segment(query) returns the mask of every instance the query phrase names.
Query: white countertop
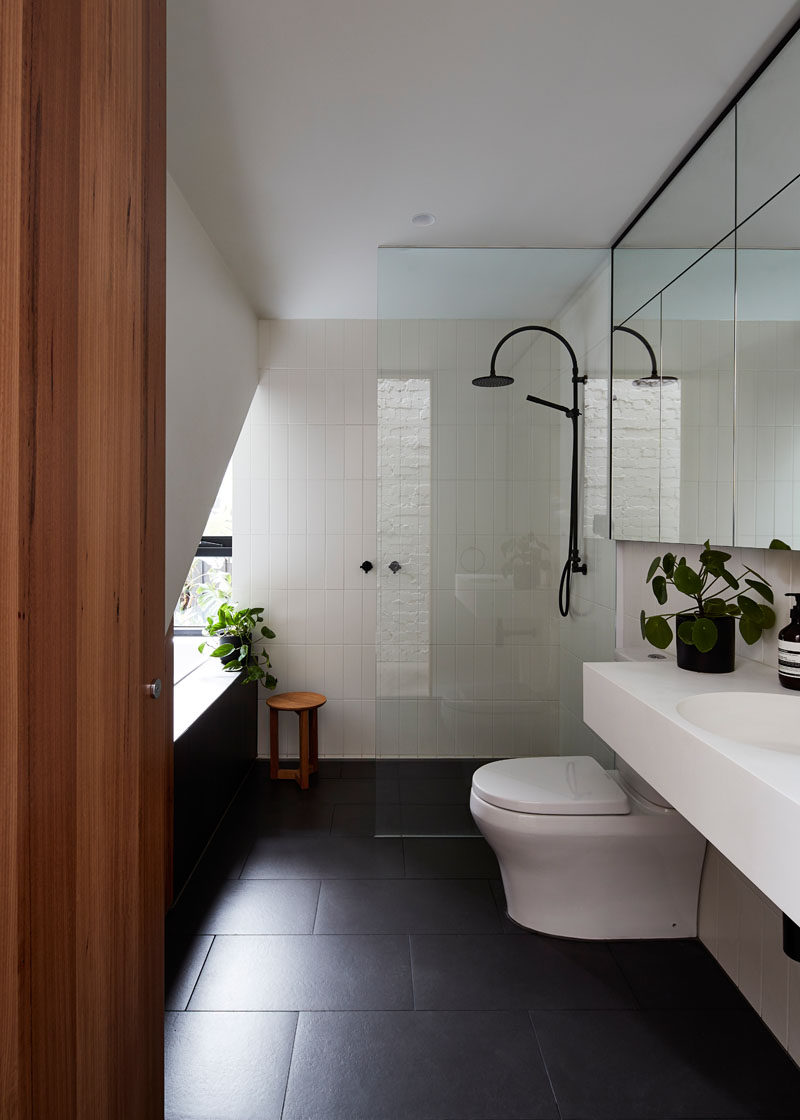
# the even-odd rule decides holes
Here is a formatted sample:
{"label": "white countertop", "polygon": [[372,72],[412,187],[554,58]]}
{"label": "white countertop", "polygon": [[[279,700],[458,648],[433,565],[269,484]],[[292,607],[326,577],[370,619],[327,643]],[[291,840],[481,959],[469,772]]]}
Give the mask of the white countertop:
{"label": "white countertop", "polygon": [[585,663],[584,668],[584,721],[795,922],[800,923],[800,755],[746,745],[699,728],[679,715],[676,704],[690,696],[713,692],[756,692],[798,697],[798,743],[800,747],[800,695],[781,688],[775,669],[741,658],[732,674],[699,674],[679,669],[673,659],[662,661]]}
{"label": "white countertop", "polygon": [[176,741],[230,686],[238,681],[238,674],[224,672],[215,660],[207,659],[206,662],[176,683],[173,695],[173,736]]}

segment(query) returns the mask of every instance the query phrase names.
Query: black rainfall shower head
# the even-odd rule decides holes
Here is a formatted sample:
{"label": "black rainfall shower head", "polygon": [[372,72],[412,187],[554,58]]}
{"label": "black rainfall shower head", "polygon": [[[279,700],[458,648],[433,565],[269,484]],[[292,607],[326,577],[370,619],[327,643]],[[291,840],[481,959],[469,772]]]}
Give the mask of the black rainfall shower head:
{"label": "black rainfall shower head", "polygon": [[514,383],[514,378],[506,375],[498,375],[493,372],[486,376],[480,377],[473,379],[472,384],[477,387],[501,387],[508,386]]}

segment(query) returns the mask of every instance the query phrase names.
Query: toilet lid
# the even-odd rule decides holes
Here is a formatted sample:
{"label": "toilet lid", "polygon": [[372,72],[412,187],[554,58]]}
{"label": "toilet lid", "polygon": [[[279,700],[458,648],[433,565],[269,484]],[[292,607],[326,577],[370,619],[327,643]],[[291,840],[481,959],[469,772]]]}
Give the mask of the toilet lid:
{"label": "toilet lid", "polygon": [[492,762],[481,767],[473,774],[473,791],[483,800],[501,808],[532,814],[575,815],[622,815],[630,812],[630,805],[625,793],[593,758],[586,756],[557,756],[553,757],[519,758]]}

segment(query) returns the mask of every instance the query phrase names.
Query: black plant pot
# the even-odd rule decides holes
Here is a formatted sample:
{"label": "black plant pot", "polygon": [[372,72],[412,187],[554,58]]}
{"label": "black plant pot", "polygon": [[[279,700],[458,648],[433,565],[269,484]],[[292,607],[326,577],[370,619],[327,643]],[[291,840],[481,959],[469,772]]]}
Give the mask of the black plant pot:
{"label": "black plant pot", "polygon": [[[677,655],[678,667],[691,671],[705,673],[728,673],[735,670],[735,620],[732,616],[713,619],[718,635],[717,644],[708,652],[700,652],[694,645],[687,645],[676,633]],[[698,616],[691,614],[680,614],[676,620],[676,630],[684,621],[693,621]]]}
{"label": "black plant pot", "polygon": [[243,643],[242,637],[237,635],[229,635],[219,634],[220,644],[231,644],[234,648],[231,652],[219,659],[222,665],[226,665],[234,661],[237,661],[239,657],[239,651]]}

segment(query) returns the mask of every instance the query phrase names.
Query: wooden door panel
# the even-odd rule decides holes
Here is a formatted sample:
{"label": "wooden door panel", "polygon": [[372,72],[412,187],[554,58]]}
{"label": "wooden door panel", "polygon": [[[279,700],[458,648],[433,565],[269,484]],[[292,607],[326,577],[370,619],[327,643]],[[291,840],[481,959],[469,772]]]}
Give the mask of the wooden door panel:
{"label": "wooden door panel", "polygon": [[167,704],[148,698],[146,683],[165,674],[163,619],[164,521],[164,286],[165,282],[164,0],[5,0],[0,7],[0,249],[3,267],[0,279],[0,470],[0,529],[12,555],[0,595],[9,641],[1,645],[0,842],[0,1113],[5,1118],[161,1117],[162,1113],[163,928]]}

